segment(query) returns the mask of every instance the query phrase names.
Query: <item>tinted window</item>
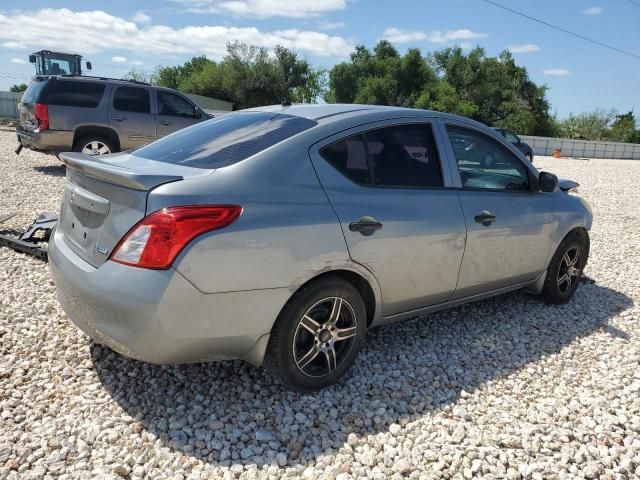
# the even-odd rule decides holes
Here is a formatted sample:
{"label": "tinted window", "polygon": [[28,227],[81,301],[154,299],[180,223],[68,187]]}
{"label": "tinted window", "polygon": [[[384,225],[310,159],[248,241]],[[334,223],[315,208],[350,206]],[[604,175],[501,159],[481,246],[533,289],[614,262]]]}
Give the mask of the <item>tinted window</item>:
{"label": "tinted window", "polygon": [[449,125],[447,129],[453,148],[461,178],[463,188],[518,190],[528,190],[529,186],[527,170],[521,161],[503,145],[483,133],[467,128]]}
{"label": "tinted window", "polygon": [[21,99],[22,103],[27,103],[29,104],[38,102],[38,98],[43,89],[47,83],[46,81],[40,81],[36,80],[36,81],[31,82],[27,89],[24,93]]}
{"label": "tinted window", "polygon": [[511,132],[507,131],[504,131],[504,134],[508,141],[513,144],[517,144],[519,143],[519,139],[516,135]]}
{"label": "tinted window", "polygon": [[315,121],[295,116],[265,112],[238,112],[198,124],[178,131],[135,151],[134,155],[162,162],[206,169],[218,168],[234,164],[316,125]]}
{"label": "tinted window", "polygon": [[46,91],[46,104],[75,107],[96,108],[99,104],[105,89],[105,85],[100,83],[92,82],[84,82],[65,80],[52,81]]}
{"label": "tinted window", "polygon": [[192,104],[191,104],[182,97],[173,93],[158,91],[158,113],[161,115],[185,117],[195,117],[195,110]]}
{"label": "tinted window", "polygon": [[369,131],[361,135],[353,136],[324,148],[321,154],[339,171],[356,183],[384,187],[443,187],[439,159],[432,130],[430,125],[418,124],[391,127]]}
{"label": "tinted window", "polygon": [[150,113],[150,98],[148,90],[144,88],[134,87],[118,87],[114,95],[113,102],[113,106],[116,110],[143,113]]}

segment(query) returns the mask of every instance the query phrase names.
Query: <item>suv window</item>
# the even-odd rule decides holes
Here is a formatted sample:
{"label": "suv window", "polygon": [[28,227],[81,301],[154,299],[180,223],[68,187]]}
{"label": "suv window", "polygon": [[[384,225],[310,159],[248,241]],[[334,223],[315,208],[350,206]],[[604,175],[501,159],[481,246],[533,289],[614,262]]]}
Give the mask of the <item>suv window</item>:
{"label": "suv window", "polygon": [[412,124],[407,125],[388,127],[369,131],[337,142],[324,148],[321,153],[325,159],[348,178],[359,184],[383,187],[442,187],[443,183],[439,159],[431,125],[427,124]]}
{"label": "suv window", "polygon": [[505,136],[508,141],[513,144],[516,145],[519,143],[520,143],[520,139],[514,134],[512,132],[508,131],[505,130],[504,133]]}
{"label": "suv window", "polygon": [[521,190],[529,190],[529,183],[527,170],[523,163],[502,144],[479,131],[458,126],[448,125],[447,129],[459,170],[463,188],[480,189]]}
{"label": "suv window", "polygon": [[158,113],[162,115],[184,117],[195,117],[195,109],[192,104],[180,96],[169,92],[159,91],[157,92],[158,98]]}
{"label": "suv window", "polygon": [[35,80],[30,83],[27,89],[22,96],[21,101],[22,103],[29,104],[37,103],[39,95],[43,90],[47,83],[46,80]]}
{"label": "suv window", "polygon": [[269,112],[237,112],[215,119],[200,123],[185,129],[175,132],[133,152],[136,156],[166,163],[205,169],[219,168],[237,163],[316,125],[315,121],[301,117]]}
{"label": "suv window", "polygon": [[148,90],[144,88],[123,86],[124,87],[118,87],[114,95],[113,102],[113,106],[116,110],[150,114],[150,98]]}
{"label": "suv window", "polygon": [[97,82],[89,82],[66,80],[56,80],[51,82],[49,87],[45,90],[45,103],[52,105],[75,107],[96,108],[99,104],[105,90],[105,85]]}

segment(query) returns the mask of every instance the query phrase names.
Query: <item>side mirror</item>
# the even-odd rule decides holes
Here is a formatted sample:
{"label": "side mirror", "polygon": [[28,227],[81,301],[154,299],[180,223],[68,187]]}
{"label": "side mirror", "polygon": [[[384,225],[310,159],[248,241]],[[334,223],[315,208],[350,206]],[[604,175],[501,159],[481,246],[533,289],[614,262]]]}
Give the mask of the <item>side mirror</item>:
{"label": "side mirror", "polygon": [[36,62],[36,55],[35,55],[31,54],[33,55],[29,55],[29,61],[30,63],[35,64]]}
{"label": "side mirror", "polygon": [[86,69],[90,71],[91,69],[92,71],[92,65],[90,61],[87,61],[86,64]]}
{"label": "side mirror", "polygon": [[551,192],[555,191],[558,187],[558,177],[554,174],[547,172],[542,171],[539,175],[538,180],[538,188],[540,192]]}
{"label": "side mirror", "polygon": [[203,115],[201,110],[198,108],[195,109],[194,118],[197,119],[201,119]]}

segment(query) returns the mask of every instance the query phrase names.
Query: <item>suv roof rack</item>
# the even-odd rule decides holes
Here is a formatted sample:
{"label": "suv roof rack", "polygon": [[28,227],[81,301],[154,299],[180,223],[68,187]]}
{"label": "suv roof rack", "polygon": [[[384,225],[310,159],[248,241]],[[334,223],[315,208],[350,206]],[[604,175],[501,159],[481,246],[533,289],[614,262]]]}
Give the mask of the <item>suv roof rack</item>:
{"label": "suv roof rack", "polygon": [[37,75],[33,78],[43,79],[55,77],[66,78],[82,78],[109,81],[123,82],[151,86],[150,83],[130,79],[114,78],[98,76],[79,75],[67,74],[60,75]]}

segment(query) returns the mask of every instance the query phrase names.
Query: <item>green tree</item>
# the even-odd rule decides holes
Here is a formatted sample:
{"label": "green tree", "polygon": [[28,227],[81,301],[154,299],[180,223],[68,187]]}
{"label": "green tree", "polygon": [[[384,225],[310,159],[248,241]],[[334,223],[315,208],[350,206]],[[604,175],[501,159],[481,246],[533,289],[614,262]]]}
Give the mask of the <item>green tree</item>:
{"label": "green tree", "polygon": [[611,140],[618,142],[640,143],[640,130],[638,130],[637,121],[632,110],[624,114],[617,115],[611,126],[608,136]]}
{"label": "green tree", "polygon": [[19,93],[21,93],[27,90],[28,86],[27,84],[23,83],[19,84],[15,84],[10,87],[10,92]]}
{"label": "green tree", "polygon": [[559,127],[559,135],[565,138],[576,139],[593,140],[597,141],[606,139],[608,134],[608,127],[616,113],[613,110],[608,112],[601,109],[590,112],[576,115],[570,114],[568,118],[560,122]]}
{"label": "green tree", "polygon": [[326,91],[326,74],[324,70],[313,68],[307,60],[299,57],[295,52],[280,46],[274,48],[273,56],[268,49],[235,42],[227,45],[227,53],[221,62],[215,62],[203,57],[194,57],[183,65],[162,67],[157,70],[156,79],[158,85],[174,88],[185,92],[213,97],[232,102],[237,109],[284,102],[314,102]]}

